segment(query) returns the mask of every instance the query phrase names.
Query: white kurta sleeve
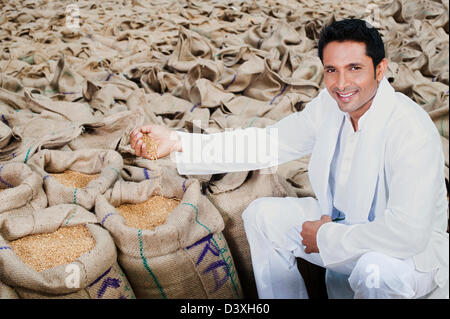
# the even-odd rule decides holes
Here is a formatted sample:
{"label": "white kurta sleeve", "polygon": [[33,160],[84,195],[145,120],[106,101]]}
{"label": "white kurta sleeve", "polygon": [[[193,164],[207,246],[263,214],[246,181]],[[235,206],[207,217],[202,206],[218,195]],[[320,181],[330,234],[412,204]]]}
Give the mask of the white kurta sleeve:
{"label": "white kurta sleeve", "polygon": [[443,156],[440,144],[435,135],[426,133],[422,130],[422,135],[403,133],[396,143],[387,146],[385,165],[385,170],[388,193],[387,207],[383,216],[376,217],[374,221],[363,224],[347,225],[330,222],[323,225],[319,228],[316,238],[321,257],[325,266],[335,266],[349,262],[369,251],[381,252],[390,256],[400,258],[406,258],[416,255],[425,249],[431,237],[432,225],[441,196],[445,196],[441,191],[443,180]]}
{"label": "white kurta sleeve", "polygon": [[177,132],[181,139],[182,152],[176,152],[175,156],[178,172],[182,175],[199,175],[254,170],[276,166],[307,155],[311,153],[315,142],[315,135],[320,117],[319,102],[315,99],[306,105],[304,110],[287,116],[273,125],[262,128],[248,128],[211,134],[204,134]]}

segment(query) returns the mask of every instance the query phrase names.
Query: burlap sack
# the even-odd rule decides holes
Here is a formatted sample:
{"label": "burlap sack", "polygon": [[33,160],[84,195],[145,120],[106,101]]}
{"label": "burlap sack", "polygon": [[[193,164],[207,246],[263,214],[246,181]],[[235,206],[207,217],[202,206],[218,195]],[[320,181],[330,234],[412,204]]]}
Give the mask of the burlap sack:
{"label": "burlap sack", "polygon": [[145,90],[146,93],[150,93],[154,92],[162,94],[168,92],[173,94],[174,90],[182,86],[182,76],[179,74],[175,74],[163,71],[161,67],[156,63],[148,63],[148,65],[143,65],[141,64],[138,68],[135,64],[128,72],[129,78],[137,80],[142,86]]}
{"label": "burlap sack", "polygon": [[264,69],[264,60],[259,56],[250,48],[246,46],[239,46],[237,47],[229,47],[225,48],[216,54],[216,59],[222,60],[225,66],[226,66],[220,79],[219,82],[227,92],[243,92],[248,86]]}
{"label": "burlap sack", "polygon": [[65,100],[69,101],[73,101],[78,99],[82,97],[82,91],[85,79],[79,74],[72,69],[67,62],[63,54],[59,59],[53,78],[49,84],[49,88],[61,94]]}
{"label": "burlap sack", "polygon": [[70,141],[69,146],[72,150],[75,150],[91,148],[99,148],[117,150],[121,151],[121,148],[129,144],[129,133],[136,127],[143,124],[143,113],[140,109],[135,111],[126,111],[117,113],[104,117],[100,120],[94,123],[87,123],[83,125],[84,131],[80,136]]}
{"label": "burlap sack", "polygon": [[155,160],[150,160],[133,156],[124,158],[124,165],[120,175],[125,181],[140,182],[146,180],[153,180],[158,179],[158,183],[162,183],[161,178],[162,178],[174,181],[178,184],[180,179],[183,184],[184,179],[178,172],[177,167],[175,162],[171,160],[169,156],[167,157]]}
{"label": "burlap sack", "polygon": [[448,105],[445,105],[441,107],[432,111],[428,112],[429,115],[435,124],[439,132],[442,137],[449,138],[449,109]]}
{"label": "burlap sack", "polygon": [[252,265],[250,251],[243,223],[242,216],[243,212],[253,200],[262,197],[297,197],[292,188],[284,181],[284,179],[276,174],[271,174],[265,170],[256,170],[258,171],[228,173],[222,179],[215,181],[209,181],[207,189],[207,196],[220,212],[225,222],[225,227],[223,233],[228,243],[235,262],[237,271],[241,282],[245,298],[257,298],[257,294]]}
{"label": "burlap sack", "polygon": [[273,48],[278,49],[282,55],[288,50],[289,46],[294,46],[301,43],[301,39],[299,34],[288,23],[270,18],[268,18],[263,24],[252,27],[248,32],[245,41],[249,44],[258,49],[269,51]]}
{"label": "burlap sack", "polygon": [[167,62],[168,67],[179,72],[187,72],[195,65],[204,59],[206,60],[211,59],[214,53],[213,48],[209,40],[195,32],[193,32],[183,27],[180,27],[179,32],[178,42],[173,52],[170,56]]}
{"label": "burlap sack", "polygon": [[14,138],[9,143],[5,150],[0,151],[0,162],[5,161],[9,161],[22,162],[26,163],[33,154],[43,148],[55,148],[62,147],[81,134],[82,130],[80,124],[69,121],[68,119],[58,114],[44,110],[39,114],[28,111],[22,111],[11,114],[4,114],[4,121],[7,121],[9,126],[12,130]]}
{"label": "burlap sack", "polygon": [[146,94],[146,102],[139,106],[152,118],[148,123],[162,124],[168,127],[176,129],[185,127],[186,122],[195,120],[200,122],[207,126],[210,118],[210,113],[208,109],[201,107],[201,103],[197,103],[195,104],[187,100],[166,93],[161,95],[154,93],[152,94]]}
{"label": "burlap sack", "polygon": [[189,70],[183,77],[183,87],[181,93],[181,97],[187,100],[191,100],[192,101],[189,97],[192,89],[195,85],[197,81],[201,79],[205,79],[211,81],[212,83],[216,83],[222,74],[224,70],[224,64],[220,61],[203,60],[195,64]]}
{"label": "burlap sack", "polygon": [[[3,218],[0,214],[0,281],[14,289],[18,296],[25,299],[61,298],[94,299],[105,299],[134,298],[134,293],[120,267],[117,263],[117,255],[113,239],[107,231],[98,225],[94,214],[77,205],[62,204],[34,212],[26,216],[10,216]],[[90,251],[82,255],[78,259],[67,265],[61,265],[39,272],[26,265],[14,252],[10,245],[12,241],[28,235],[53,232],[64,226],[72,226],[85,224],[95,241],[95,247]]]}
{"label": "burlap sack", "polygon": [[276,173],[281,177],[285,179],[288,184],[292,187],[298,197],[315,197],[315,194],[309,179],[308,171],[308,167],[310,159],[310,156],[309,156],[292,161],[290,161],[277,167]]}
{"label": "burlap sack", "polygon": [[[71,203],[80,205],[89,210],[94,206],[96,196],[103,193],[114,184],[119,177],[123,166],[123,161],[121,155],[113,150],[91,149],[84,149],[75,151],[47,150],[43,150],[34,155],[29,162],[30,166],[39,174],[44,181],[44,186],[50,206],[65,203]],[[52,173],[61,173],[70,170],[86,174],[100,174],[97,178],[93,180],[84,188],[75,188],[63,185],[50,175]]]}
{"label": "burlap sack", "polygon": [[238,129],[242,129],[250,127],[258,127],[262,128],[276,123],[277,122],[269,118],[256,116],[249,116],[249,117],[241,115],[227,114],[223,114],[219,108],[211,117],[211,122],[210,127],[213,127],[213,123],[214,125],[222,130],[229,128]]}
{"label": "burlap sack", "polygon": [[163,120],[162,120],[161,116],[157,116],[153,110],[146,105],[148,104],[147,99],[148,99],[145,93],[144,89],[139,89],[132,92],[128,97],[126,101],[127,106],[130,111],[143,110],[144,114],[144,118],[143,123],[148,124],[163,124]]}
{"label": "burlap sack", "polygon": [[206,107],[213,108],[218,106],[232,99],[234,95],[231,93],[225,92],[222,88],[217,85],[206,79],[198,79],[195,83],[191,88],[188,94],[188,99],[195,105],[202,107]]}
{"label": "burlap sack", "polygon": [[[138,183],[120,181],[115,184],[113,189],[106,192],[104,196],[97,196],[95,211],[98,219],[104,227],[110,231],[119,250],[119,262],[129,279],[138,298],[164,298],[192,299],[215,298],[242,298],[240,283],[226,239],[222,235],[224,224],[221,216],[215,208],[200,192],[200,186],[197,180],[190,179],[178,184],[168,181],[165,185],[149,180]],[[124,203],[138,203],[147,200],[152,194],[172,198],[177,198],[182,201],[169,216],[165,223],[152,230],[138,229],[127,227],[122,216],[117,212],[116,207]]]}
{"label": "burlap sack", "polygon": [[220,111],[227,114],[218,113],[217,110],[211,115],[211,119],[216,119],[217,117],[228,116],[230,111],[233,115],[238,115],[244,118],[247,117],[262,117],[273,120],[278,121],[292,113],[300,110],[311,100],[306,95],[295,93],[287,93],[279,98],[275,103],[270,104],[270,102],[257,100],[244,96],[239,96],[225,103],[224,104]]}
{"label": "burlap sack", "polygon": [[97,110],[103,115],[106,116],[116,113],[120,110],[123,111],[127,111],[128,107],[119,108],[120,102],[127,101],[128,97],[135,91],[138,90],[138,86],[133,82],[112,73],[109,73],[108,77],[102,81],[91,82],[89,87],[95,86],[95,89],[90,91],[89,97],[86,90],[85,94],[89,99],[90,105],[92,109]]}
{"label": "burlap sack", "polygon": [[[0,88],[0,102],[1,102],[9,106],[14,109],[27,109],[27,104],[24,97],[23,96],[23,87],[19,84],[17,84],[17,87],[12,91],[2,88]],[[19,90],[22,90],[21,95],[15,92],[19,92]]]}
{"label": "burlap sack", "polygon": [[3,153],[4,151],[8,146],[13,144],[14,140],[13,132],[7,124],[5,124],[8,123],[6,119],[2,113],[6,123],[2,122],[0,122],[0,149],[1,149]]}
{"label": "burlap sack", "polygon": [[0,282],[0,299],[19,299],[19,297],[15,291],[10,287]]}
{"label": "burlap sack", "polygon": [[[279,74],[277,72],[280,66],[275,62],[280,60],[276,57],[270,56],[265,58],[265,67],[263,72],[248,86],[244,92],[244,95],[262,101],[268,101],[271,106],[283,95],[290,92],[300,92],[312,98],[317,95],[320,86],[316,83],[320,73],[317,67],[317,62],[310,61],[311,66],[315,65],[310,69],[315,71],[311,73],[299,72],[294,71],[291,76],[286,77]],[[298,68],[297,70],[302,70],[302,68]]]}
{"label": "burlap sack", "polygon": [[33,94],[31,90],[27,88],[24,92],[25,100],[29,109],[36,113],[40,113],[45,110],[56,113],[62,116],[68,120],[77,123],[81,124],[90,122],[94,121],[93,111],[90,106],[86,103],[71,102],[63,101],[54,101],[49,98],[42,95]]}
{"label": "burlap sack", "polygon": [[1,75],[0,73],[0,87],[12,92],[19,93],[20,94],[19,90],[23,89],[23,85],[20,80],[17,80],[19,79],[7,75],[2,73]]}
{"label": "burlap sack", "polygon": [[22,163],[6,163],[4,164],[0,164],[0,214],[24,214],[38,210],[47,206],[47,197],[43,189],[42,182],[42,178],[31,170],[30,167]]}

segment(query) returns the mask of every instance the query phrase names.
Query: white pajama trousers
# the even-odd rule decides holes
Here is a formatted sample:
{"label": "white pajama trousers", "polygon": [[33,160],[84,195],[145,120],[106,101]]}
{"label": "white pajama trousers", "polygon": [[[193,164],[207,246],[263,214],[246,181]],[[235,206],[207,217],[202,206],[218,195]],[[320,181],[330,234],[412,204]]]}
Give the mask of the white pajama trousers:
{"label": "white pajama trousers", "polygon": [[[242,216],[247,237],[250,246],[252,262],[259,298],[264,299],[282,298],[286,299],[297,298],[303,299],[308,298],[306,287],[303,279],[297,267],[296,256],[319,266],[323,267],[323,262],[319,253],[305,254],[300,233],[304,222],[309,221],[320,220],[321,214],[317,200],[313,198],[300,198],[288,197],[284,198],[264,197],[255,200],[247,207]],[[327,268],[326,282],[329,298],[421,298],[437,287],[433,280],[434,273],[423,273],[416,270],[412,258],[404,260],[392,257],[376,252],[371,252],[361,255],[357,260],[336,268]]]}

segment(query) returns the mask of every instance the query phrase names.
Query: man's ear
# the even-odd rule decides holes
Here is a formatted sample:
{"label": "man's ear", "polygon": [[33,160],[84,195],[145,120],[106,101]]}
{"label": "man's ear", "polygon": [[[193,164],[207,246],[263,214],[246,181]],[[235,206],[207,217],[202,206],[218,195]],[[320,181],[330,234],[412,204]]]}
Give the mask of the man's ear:
{"label": "man's ear", "polygon": [[386,71],[388,64],[388,60],[385,58],[383,58],[379,63],[376,68],[376,72],[375,77],[378,83],[382,80]]}

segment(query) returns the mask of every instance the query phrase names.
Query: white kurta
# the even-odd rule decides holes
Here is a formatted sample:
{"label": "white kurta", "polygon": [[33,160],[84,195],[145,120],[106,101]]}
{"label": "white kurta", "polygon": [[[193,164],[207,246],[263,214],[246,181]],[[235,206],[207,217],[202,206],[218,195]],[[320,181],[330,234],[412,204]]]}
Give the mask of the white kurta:
{"label": "white kurta", "polygon": [[[401,259],[412,257],[417,270],[425,272],[435,271],[435,283],[440,286],[446,285],[449,275],[449,238],[447,232],[447,204],[444,174],[444,160],[439,133],[426,112],[413,101],[401,93],[395,92],[386,79],[382,79],[371,107],[361,120],[359,132],[352,132],[346,129],[347,120],[325,88],[300,112],[289,115],[275,124],[264,128],[249,128],[206,135],[177,132],[181,137],[183,152],[175,154],[179,173],[186,175],[207,174],[260,169],[287,162],[311,154],[309,177],[322,213],[331,216],[336,208],[345,215],[345,223],[326,223],[318,230],[317,241],[324,266],[337,266],[355,261],[360,255],[373,251]],[[259,140],[262,136],[277,146],[276,152],[272,152],[271,158],[263,161],[232,162],[224,160],[224,154],[246,152],[245,141]],[[231,137],[236,142],[227,145],[226,137]],[[340,156],[335,157],[337,144]],[[338,136],[341,140],[338,146]]]}

